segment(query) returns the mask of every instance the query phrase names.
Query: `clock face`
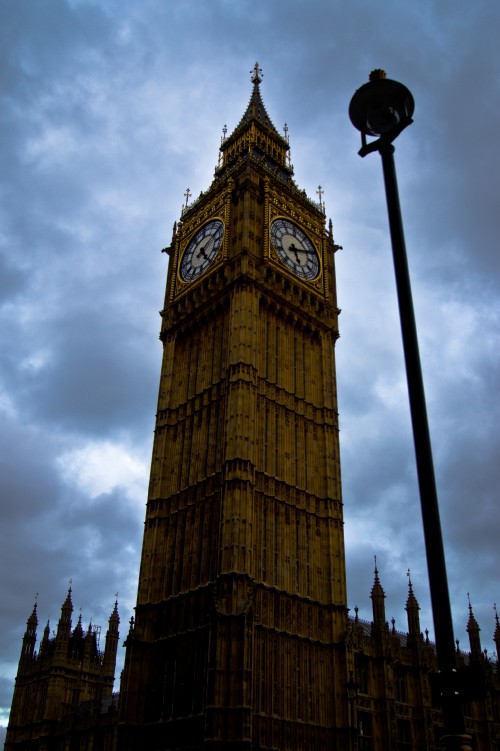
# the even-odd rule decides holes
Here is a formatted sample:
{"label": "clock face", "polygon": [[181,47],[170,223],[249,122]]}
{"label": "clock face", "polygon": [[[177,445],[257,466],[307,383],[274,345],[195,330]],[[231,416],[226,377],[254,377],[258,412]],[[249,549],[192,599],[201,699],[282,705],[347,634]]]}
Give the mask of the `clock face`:
{"label": "clock face", "polygon": [[318,255],[311,241],[301,229],[291,221],[284,219],[276,219],[271,226],[271,240],[278,255],[285,265],[301,278],[308,280],[314,279],[319,274],[319,260]]}
{"label": "clock face", "polygon": [[204,225],[194,236],[189,243],[182,258],[180,269],[181,278],[185,281],[192,281],[200,276],[208,267],[213,261],[220,249],[224,232],[224,224],[219,220],[215,219]]}

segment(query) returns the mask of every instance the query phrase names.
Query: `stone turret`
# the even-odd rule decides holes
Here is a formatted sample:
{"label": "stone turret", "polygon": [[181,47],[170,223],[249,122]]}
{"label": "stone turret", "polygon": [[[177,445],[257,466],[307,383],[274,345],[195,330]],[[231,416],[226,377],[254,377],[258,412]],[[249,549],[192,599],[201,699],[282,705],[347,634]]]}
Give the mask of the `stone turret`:
{"label": "stone turret", "polygon": [[420,627],[419,612],[420,608],[413,591],[411,579],[408,572],[409,581],[408,584],[409,590],[405,608],[407,613],[408,627],[408,642],[419,640],[421,635]]}
{"label": "stone turret", "polygon": [[43,632],[43,636],[40,644],[39,655],[41,656],[45,656],[49,650],[50,638],[50,624],[48,619]]}
{"label": "stone turret", "polygon": [[373,615],[373,629],[376,633],[387,628],[385,609],[385,593],[380,582],[376,563],[375,559],[374,582],[371,592]]}
{"label": "stone turret", "polygon": [[493,638],[495,643],[497,655],[497,665],[500,666],[500,623],[498,614],[496,604],[494,605],[495,615],[495,620],[496,624],[494,633]]}
{"label": "stone turret", "polygon": [[23,640],[20,663],[24,666],[32,661],[35,655],[35,648],[37,636],[37,627],[38,623],[37,612],[37,604],[35,600],[33,610],[27,621],[27,625]]}
{"label": "stone turret", "polygon": [[61,613],[58,625],[56,637],[56,654],[60,657],[66,658],[71,634],[73,605],[71,597],[72,590],[70,586],[65,600],[61,608]]}
{"label": "stone turret", "polygon": [[103,671],[105,674],[110,672],[114,673],[119,636],[119,626],[120,620],[118,612],[118,603],[116,599],[114,607],[108,622],[108,629],[106,635],[105,650],[103,660]]}
{"label": "stone turret", "polygon": [[480,636],[480,628],[474,616],[471,603],[469,598],[469,617],[466,629],[469,636],[471,660],[474,661],[480,661],[482,654]]}

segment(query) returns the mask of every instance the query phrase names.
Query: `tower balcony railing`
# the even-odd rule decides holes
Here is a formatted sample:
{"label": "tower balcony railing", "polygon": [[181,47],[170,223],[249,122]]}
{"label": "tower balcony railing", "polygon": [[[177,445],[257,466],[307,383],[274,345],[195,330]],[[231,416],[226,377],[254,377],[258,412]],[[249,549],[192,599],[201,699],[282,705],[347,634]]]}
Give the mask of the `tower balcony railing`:
{"label": "tower balcony railing", "polygon": [[[245,159],[248,159],[258,167],[266,172],[275,179],[277,179],[285,185],[292,188],[311,206],[324,215],[325,211],[324,203],[315,201],[308,196],[305,191],[300,189],[292,178],[293,172],[293,166],[282,168],[277,162],[270,163],[268,159],[264,153],[256,153],[252,150],[247,153]],[[215,180],[207,191],[200,192],[199,196],[188,205],[183,206],[181,212],[181,217],[194,208],[205,198],[209,196],[214,190],[220,188]],[[237,171],[245,158],[240,155],[234,163],[229,165],[216,167],[214,173],[217,178],[224,173],[231,175]]]}

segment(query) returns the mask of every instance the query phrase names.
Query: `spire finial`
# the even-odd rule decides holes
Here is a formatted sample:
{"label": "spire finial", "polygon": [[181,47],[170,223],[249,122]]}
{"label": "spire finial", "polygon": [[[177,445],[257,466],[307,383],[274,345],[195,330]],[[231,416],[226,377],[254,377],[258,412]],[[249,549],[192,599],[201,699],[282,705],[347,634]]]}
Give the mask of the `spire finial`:
{"label": "spire finial", "polygon": [[409,567],[407,570],[407,574],[406,574],[408,578],[409,591],[412,592],[412,589],[411,574]]}
{"label": "spire finial", "polygon": [[322,199],[323,193],[324,195],[324,190],[321,185],[319,185],[317,190],[316,191],[319,197],[319,205],[322,210],[324,209],[324,205]]}
{"label": "spire finial", "polygon": [[386,71],[382,69],[375,69],[370,72],[369,77],[369,81],[372,81],[384,79],[387,77]]}
{"label": "spire finial", "polygon": [[495,614],[495,618],[497,626],[498,625],[500,625],[499,622],[499,618],[496,603],[494,603],[493,607]]}
{"label": "spire finial", "polygon": [[472,607],[470,597],[470,593],[468,592],[467,591],[468,603],[469,612],[472,616]]}
{"label": "spire finial", "polygon": [[259,66],[258,62],[256,62],[252,71],[250,71],[252,74],[251,80],[254,85],[258,85],[261,83],[263,76],[262,70]]}

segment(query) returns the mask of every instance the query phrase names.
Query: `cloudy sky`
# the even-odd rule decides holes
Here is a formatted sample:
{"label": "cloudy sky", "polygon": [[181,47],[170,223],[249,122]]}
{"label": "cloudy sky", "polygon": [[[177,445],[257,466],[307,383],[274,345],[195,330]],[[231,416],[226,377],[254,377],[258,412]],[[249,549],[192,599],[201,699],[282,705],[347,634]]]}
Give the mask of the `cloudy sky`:
{"label": "cloudy sky", "polygon": [[374,554],[387,595],[387,616],[404,632],[408,567],[421,608],[421,625],[433,634],[414,459],[380,161],[378,155],[358,157],[359,137],[346,116],[350,98],[376,66],[410,87],[416,100],[415,123],[398,138],[396,156],[427,398],[456,635],[466,649],[467,592],[482,630],[483,647],[493,652],[494,602],[499,599],[500,375],[500,233],[498,145],[498,36],[500,6],[495,2],[319,0],[0,0],[0,192],[0,435],[1,541],[0,701],[5,724],[25,625],[37,592],[41,629],[49,617],[54,628],[71,577],[75,612],[105,628],[118,590],[123,635],[134,604],[161,354],[158,338],[167,259],[159,250],[168,244],[188,187],[195,196],[211,183],[223,126],[234,129],[252,92],[249,72],[257,59],[264,72],[262,95],[275,126],[288,124],[296,182],[313,198],[320,183],[337,242],[345,248],[337,254],[341,336],[337,348],[346,531],[349,605],[369,620]]}

